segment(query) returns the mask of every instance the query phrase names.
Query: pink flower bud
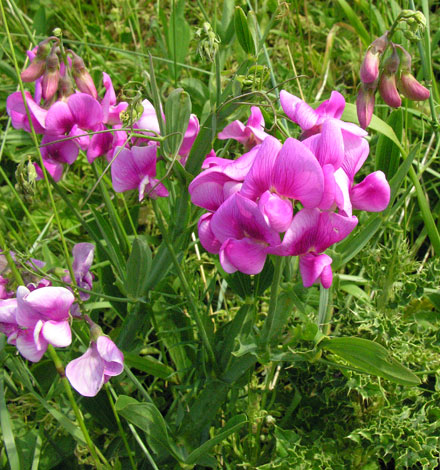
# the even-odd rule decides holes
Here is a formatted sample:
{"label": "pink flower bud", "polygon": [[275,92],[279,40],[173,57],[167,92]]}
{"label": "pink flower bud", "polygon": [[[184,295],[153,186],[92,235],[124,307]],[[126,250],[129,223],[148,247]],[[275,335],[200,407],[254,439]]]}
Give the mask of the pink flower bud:
{"label": "pink flower bud", "polygon": [[42,95],[45,100],[50,100],[55,94],[57,92],[60,75],[59,66],[59,60],[54,48],[53,48],[50,54],[46,60],[46,71],[43,76],[42,87]]}
{"label": "pink flower bud", "polygon": [[418,82],[412,74],[408,72],[402,72],[398,85],[399,91],[407,98],[417,101],[422,101],[428,99],[430,95],[430,91]]}
{"label": "pink flower bud", "polygon": [[359,123],[362,128],[365,129],[367,128],[371,121],[374,109],[375,97],[375,87],[373,88],[362,85],[359,91],[356,102],[357,112]]}
{"label": "pink flower bud", "polygon": [[384,35],[378,38],[369,46],[362,64],[360,71],[360,78],[363,83],[372,83],[379,78],[379,66],[380,58],[388,45],[387,32]]}
{"label": "pink flower bud", "polygon": [[31,63],[21,74],[21,78],[23,82],[32,82],[38,79],[44,73],[46,65],[46,59],[50,50],[50,46],[47,39],[39,44],[35,57]]}
{"label": "pink flower bud", "polygon": [[72,51],[71,52],[73,56],[72,67],[73,76],[75,80],[76,84],[78,88],[81,92],[86,93],[97,99],[98,96],[97,91],[91,76],[87,70],[81,57],[80,57]]}
{"label": "pink flower bud", "polygon": [[379,86],[379,91],[382,98],[386,104],[392,107],[397,108],[401,106],[401,99],[396,86],[396,73],[399,67],[400,60],[396,49],[393,44],[393,52],[391,56],[385,61],[384,65],[384,69],[380,79]]}
{"label": "pink flower bud", "polygon": [[383,73],[380,79],[379,86],[379,91],[381,96],[383,100],[387,105],[398,109],[401,105],[401,99],[396,86],[396,79],[395,75],[390,75]]}

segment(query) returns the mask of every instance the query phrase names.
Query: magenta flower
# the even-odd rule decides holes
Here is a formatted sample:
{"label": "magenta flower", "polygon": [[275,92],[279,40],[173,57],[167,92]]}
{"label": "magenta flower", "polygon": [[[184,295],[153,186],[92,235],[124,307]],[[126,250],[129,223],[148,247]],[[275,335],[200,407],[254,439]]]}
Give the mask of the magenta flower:
{"label": "magenta flower", "polygon": [[191,196],[192,203],[211,211],[217,210],[224,201],[231,195],[241,189],[242,184],[252,165],[258,152],[259,146],[255,147],[235,160],[231,160],[223,158],[217,157],[211,153],[207,157],[204,162],[202,168],[207,168],[203,172],[196,176],[190,184],[188,189]]}
{"label": "magenta flower", "polygon": [[25,334],[17,336],[16,341],[17,348],[24,357],[29,360],[35,362],[39,361],[47,348],[48,344],[58,347],[65,347],[71,345],[71,333],[69,321],[69,310],[74,301],[74,296],[68,289],[61,287],[45,287],[31,291],[24,286],[20,286],[17,290],[17,303],[16,318],[17,324],[21,327],[26,328]]}
{"label": "magenta flower", "polygon": [[183,166],[186,162],[186,159],[190,152],[193,144],[198,134],[200,129],[200,125],[197,116],[191,113],[187,128],[185,132],[183,140],[178,153],[183,158],[180,160]]}
{"label": "magenta flower", "polygon": [[233,139],[245,145],[249,150],[256,145],[261,144],[268,135],[264,130],[265,122],[260,109],[255,106],[251,106],[251,113],[246,125],[245,125],[239,120],[234,121],[226,126],[218,135],[219,140]]}
{"label": "magenta flower", "polygon": [[[26,110],[21,92],[15,92],[8,96],[6,103],[7,112],[11,118],[13,127],[17,129],[23,129],[28,132],[30,132],[30,125],[27,117]],[[25,94],[26,100],[29,110],[32,124],[37,134],[41,134],[45,132],[45,122],[48,111],[42,108],[35,102],[30,93],[26,91]]]}
{"label": "magenta flower", "polygon": [[17,305],[17,301],[14,297],[10,299],[0,299],[0,332],[4,333],[7,337],[8,344],[15,345],[17,337],[22,331],[17,322],[16,317]]}
{"label": "magenta flower", "polygon": [[[277,247],[280,243],[280,235],[267,224],[257,204],[236,192],[224,202],[215,213],[210,221],[209,228],[216,239],[221,245],[219,251],[220,261],[224,270],[230,274],[238,270],[246,274],[258,274],[263,268],[270,247]],[[207,227],[202,227],[207,231]]]}
{"label": "magenta flower", "polygon": [[280,247],[274,250],[275,254],[295,256],[300,256],[300,270],[303,280],[304,287],[309,287],[317,281],[320,280],[326,289],[331,285],[332,277],[330,263],[331,265],[331,258],[323,253],[327,248],[347,237],[357,225],[358,221],[356,217],[346,217],[338,214],[326,212],[322,212],[318,209],[301,209],[294,217],[290,226],[286,232],[282,243]]}
{"label": "magenta flower", "polygon": [[112,376],[116,376],[122,373],[124,357],[122,353],[111,339],[101,334],[96,341],[92,341],[90,347],[83,355],[67,364],[65,371],[67,378],[74,389],[83,396],[91,397],[96,396],[101,388]]}
{"label": "magenta flower", "polygon": [[316,207],[320,202],[323,196],[324,182],[323,173],[320,165],[315,156],[304,144],[293,138],[288,138],[282,146],[278,140],[270,136],[262,143],[251,169],[245,179],[240,194],[252,200],[258,200],[267,190],[283,198],[289,198],[300,201],[304,207]]}
{"label": "magenta flower", "polygon": [[139,201],[141,201],[147,194],[154,199],[158,197],[167,197],[169,194],[165,186],[156,179],[156,152],[157,150],[155,145],[149,145],[142,147],[133,146],[131,149],[117,147],[116,151],[119,153],[112,165],[111,170],[113,189],[117,192],[123,192],[134,189],[138,189],[139,193]]}

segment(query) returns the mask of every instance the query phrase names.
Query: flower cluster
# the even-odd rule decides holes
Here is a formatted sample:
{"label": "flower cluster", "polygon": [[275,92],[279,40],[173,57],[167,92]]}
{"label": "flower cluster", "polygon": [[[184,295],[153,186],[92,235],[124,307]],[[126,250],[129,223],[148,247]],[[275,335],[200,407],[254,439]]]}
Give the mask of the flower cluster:
{"label": "flower cluster", "polygon": [[[429,99],[430,91],[418,82],[411,72],[412,57],[401,45],[390,42],[388,31],[384,35],[374,40],[368,48],[360,70],[361,85],[357,98],[357,112],[360,125],[365,129],[370,124],[374,108],[377,88],[383,100],[389,107],[397,108],[401,106],[401,99],[400,94],[411,100],[419,101]],[[380,72],[380,62],[388,47],[391,47],[391,55],[384,60]]]}
{"label": "flower cluster", "polygon": [[[44,279],[36,285],[19,286],[15,297],[11,297],[10,293],[3,294],[0,300],[0,331],[7,336],[7,342],[15,346],[22,356],[32,362],[40,361],[47,349],[49,344],[55,347],[68,347],[72,341],[71,325],[72,316],[81,317],[73,292],[70,288],[52,286],[50,281]],[[91,345],[84,355],[70,362],[66,368],[66,375],[74,388],[84,396],[95,396],[110,376],[119,375],[123,369],[123,354],[111,340],[103,334],[101,329],[86,316],[83,318],[90,324],[91,338]],[[88,243],[76,244],[73,250],[74,259],[73,266],[76,285],[89,291],[92,287],[93,278],[89,270],[93,261],[94,246]],[[90,296],[85,292],[80,292],[80,300],[87,300]],[[67,283],[72,282],[68,274],[63,280]],[[2,288],[6,283],[2,276]]]}
{"label": "flower cluster", "polygon": [[345,99],[336,91],[315,110],[302,100],[282,90],[280,97],[282,107],[287,116],[303,130],[299,141],[290,137],[283,143],[264,132],[264,121],[260,110],[253,106],[251,116],[246,126],[237,121],[229,125],[219,134],[219,138],[232,138],[246,145],[249,151],[235,160],[217,157],[213,151],[203,162],[204,171],[195,178],[189,186],[192,202],[208,211],[199,219],[198,228],[200,241],[206,250],[219,255],[222,268],[229,273],[240,271],[247,274],[256,274],[262,271],[268,253],[283,256],[299,256],[299,264],[304,286],[308,287],[319,280],[326,289],[332,284],[331,258],[324,251],[350,234],[358,222],[352,211],[357,209],[375,212],[384,210],[389,203],[390,188],[384,174],[380,171],[369,174],[362,182],[355,184],[355,177],[369,154],[369,144],[364,138],[367,133],[354,124],[344,122],[340,119],[345,106]]}
{"label": "flower cluster", "polygon": [[[35,91],[33,96],[28,92],[15,92],[8,97],[6,107],[14,127],[31,133],[31,125],[36,133],[42,135],[41,146],[41,154],[45,168],[55,181],[59,181],[63,173],[64,165],[72,165],[76,160],[81,150],[85,153],[89,164],[102,155],[112,163],[111,173],[114,190],[118,193],[138,188],[140,201],[148,194],[152,197],[168,197],[168,190],[156,179],[157,147],[159,143],[151,138],[160,136],[159,124],[154,108],[148,100],[143,101],[141,114],[135,121],[130,123],[130,129],[124,128],[122,122],[129,103],[118,101],[109,75],[103,71],[104,96],[100,98],[92,78],[86,68],[82,59],[72,50],[68,50],[64,53],[57,37],[51,37],[41,42],[34,50],[27,52],[31,63],[22,73],[21,77],[24,82],[35,82]],[[178,154],[184,164],[199,130],[199,123],[196,115],[192,114]],[[43,177],[42,169],[35,163],[38,179]],[[135,130],[138,137],[131,139],[128,130]]]}

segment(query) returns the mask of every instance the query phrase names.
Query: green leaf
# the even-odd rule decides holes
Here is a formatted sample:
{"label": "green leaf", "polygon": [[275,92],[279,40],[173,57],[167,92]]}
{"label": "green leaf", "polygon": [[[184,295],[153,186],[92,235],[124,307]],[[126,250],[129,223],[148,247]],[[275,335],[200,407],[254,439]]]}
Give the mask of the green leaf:
{"label": "green leaf", "polygon": [[287,322],[287,320],[292,311],[295,304],[293,299],[289,292],[283,293],[279,297],[276,307],[275,313],[272,318],[273,321],[271,322],[266,321],[263,328],[261,332],[261,337],[264,344],[270,343],[279,339],[279,334],[281,333]]}
{"label": "green leaf", "polygon": [[234,22],[235,32],[239,43],[245,52],[249,54],[255,55],[255,42],[249,27],[248,21],[244,12],[241,7],[237,6],[235,10],[234,18]]}
{"label": "green leaf", "polygon": [[175,371],[171,367],[164,364],[158,360],[153,357],[149,356],[140,356],[136,354],[132,353],[125,353],[124,356],[124,362],[128,367],[137,369],[148,374],[165,380],[169,380],[176,383]]}
{"label": "green leaf", "polygon": [[[190,43],[191,35],[190,27],[185,18],[184,10],[185,0],[178,0],[171,14],[166,32],[167,44],[170,59],[177,63],[185,63],[185,59],[188,53]],[[174,79],[177,79],[177,75],[180,69],[180,67],[171,63],[169,68]]]}
{"label": "green leaf", "polygon": [[[387,178],[391,178],[396,172],[399,165],[400,151],[397,145],[388,137],[381,133],[378,140],[376,150],[376,170],[381,170],[386,174]],[[403,126],[402,110],[399,109],[392,112],[386,123],[395,131],[397,139],[402,140]]]}
{"label": "green leaf", "polygon": [[12,424],[6,404],[4,389],[4,379],[3,374],[0,377],[0,422],[3,440],[11,470],[21,470],[21,466],[19,453],[16,444]]}
{"label": "green leaf", "polygon": [[[391,126],[377,116],[373,114],[371,122],[368,128],[371,130],[374,130],[383,135],[387,137],[396,144],[399,149],[402,149],[402,145],[399,139]],[[341,119],[358,124],[359,122],[357,116],[356,105],[352,103],[346,103],[345,109]]]}
{"label": "green leaf", "polygon": [[185,132],[187,128],[191,112],[191,100],[188,93],[186,93],[183,89],[179,88],[172,91],[165,103],[165,123],[166,135],[167,137],[164,143],[165,150],[172,155],[177,154],[183,139]]}
{"label": "green leaf", "polygon": [[399,384],[413,386],[420,384],[420,380],[415,374],[392,358],[389,352],[381,345],[375,342],[361,338],[351,337],[339,337],[337,338],[325,339],[320,343],[320,347],[335,354],[354,366],[369,374],[379,376]]}
{"label": "green leaf", "polygon": [[131,296],[135,299],[144,296],[146,292],[145,286],[147,285],[149,273],[150,273],[152,262],[152,256],[151,251],[147,243],[143,238],[138,237],[134,239],[131,252],[126,265],[125,290],[128,296]]}
{"label": "green leaf", "polygon": [[209,440],[193,451],[190,454],[185,460],[185,464],[191,465],[199,463],[197,462],[209,452],[210,452],[213,447],[220,443],[230,435],[242,428],[247,422],[247,418],[245,414],[241,414],[231,418],[217,435]]}
{"label": "green leaf", "polygon": [[359,36],[364,46],[367,47],[370,43],[370,36],[358,16],[354,11],[350,5],[346,0],[337,0],[349,22],[352,25]]}
{"label": "green leaf", "polygon": [[178,461],[182,460],[180,453],[168,435],[167,425],[162,415],[153,403],[141,403],[133,398],[124,395],[120,395],[117,400],[115,405],[118,413],[131,423],[138,427],[146,433],[149,444],[156,449],[165,450]]}
{"label": "green leaf", "polygon": [[340,290],[341,290],[356,298],[364,300],[369,303],[370,299],[368,295],[365,291],[355,284],[341,284],[340,286]]}

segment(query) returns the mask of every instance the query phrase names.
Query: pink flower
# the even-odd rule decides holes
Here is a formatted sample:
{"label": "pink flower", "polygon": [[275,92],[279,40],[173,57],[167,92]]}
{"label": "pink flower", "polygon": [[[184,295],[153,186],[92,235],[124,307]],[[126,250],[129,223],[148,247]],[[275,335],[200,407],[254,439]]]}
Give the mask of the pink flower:
{"label": "pink flower", "polygon": [[249,150],[256,145],[261,144],[268,135],[264,130],[265,122],[260,109],[255,106],[251,106],[251,113],[246,125],[245,125],[239,120],[234,121],[226,126],[218,135],[218,139],[222,140],[229,139],[233,139],[245,145]]}
{"label": "pink flower", "polygon": [[220,261],[224,270],[230,274],[238,270],[246,274],[256,274],[262,271],[270,247],[274,247],[280,245],[280,235],[268,225],[256,203],[242,196],[236,192],[222,204],[212,217],[209,228],[217,241],[221,244],[219,251]]}
{"label": "pink flower", "polygon": [[165,186],[156,179],[156,146],[147,146],[141,147],[134,146],[130,149],[117,147],[116,151],[119,153],[112,165],[111,170],[113,189],[117,192],[123,192],[134,189],[138,189],[139,193],[139,202],[143,199],[147,193],[151,198],[163,197],[167,197],[169,194]]}
{"label": "pink flower", "polygon": [[48,344],[58,347],[65,347],[71,345],[71,333],[69,321],[69,310],[74,301],[74,296],[68,289],[61,287],[43,287],[32,291],[21,285],[17,290],[17,300],[16,321],[19,326],[26,329],[25,334],[18,336],[16,342],[17,348],[24,357],[29,360],[35,362],[39,361],[47,348]]}
{"label": "pink flower", "polygon": [[122,353],[111,339],[101,334],[96,341],[92,341],[90,346],[84,354],[67,365],[65,370],[66,376],[74,389],[83,396],[91,397],[96,396],[101,388],[112,376],[116,376],[122,373],[124,357]]}
{"label": "pink flower", "polygon": [[[30,132],[30,125],[27,117],[26,110],[21,92],[15,92],[8,96],[6,103],[7,112],[11,118],[13,127],[17,129],[23,129],[28,132]],[[41,134],[45,132],[45,122],[48,111],[42,108],[35,102],[30,93],[26,91],[25,94],[26,102],[28,106],[32,124],[37,134]]]}

